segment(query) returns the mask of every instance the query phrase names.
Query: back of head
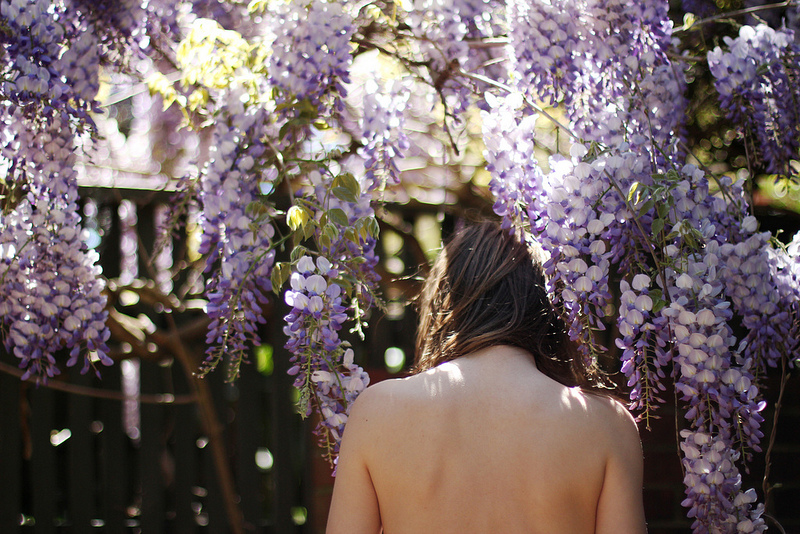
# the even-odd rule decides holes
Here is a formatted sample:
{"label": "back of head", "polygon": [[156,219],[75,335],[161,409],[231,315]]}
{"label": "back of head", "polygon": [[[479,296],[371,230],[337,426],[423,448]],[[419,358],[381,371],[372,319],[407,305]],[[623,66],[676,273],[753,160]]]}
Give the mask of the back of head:
{"label": "back of head", "polygon": [[539,258],[519,236],[502,229],[494,222],[484,222],[466,227],[456,233],[440,253],[423,288],[420,301],[420,323],[417,335],[416,373],[490,346],[507,345],[519,347],[532,354],[540,371],[567,386],[581,386],[594,390],[598,387],[592,376],[594,370],[583,361],[567,334],[564,322],[548,297],[545,278]]}

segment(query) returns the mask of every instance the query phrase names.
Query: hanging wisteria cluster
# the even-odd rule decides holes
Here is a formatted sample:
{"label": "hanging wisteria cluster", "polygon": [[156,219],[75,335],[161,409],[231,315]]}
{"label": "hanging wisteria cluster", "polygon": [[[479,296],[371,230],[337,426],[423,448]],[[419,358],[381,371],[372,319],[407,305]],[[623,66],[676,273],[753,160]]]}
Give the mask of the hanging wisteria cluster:
{"label": "hanging wisteria cluster", "polygon": [[92,109],[97,92],[99,63],[94,35],[90,26],[68,38],[69,27],[64,19],[65,11],[42,1],[18,0],[0,3],[0,14],[5,24],[2,39],[5,55],[1,63],[3,104],[0,108],[0,157],[2,161],[0,244],[0,327],[6,349],[17,357],[25,378],[46,379],[60,373],[55,354],[62,349],[68,349],[67,366],[81,362],[83,372],[99,363],[110,365],[106,343],[110,336],[106,323],[105,297],[96,254],[83,243],[79,211],[76,163],[79,133],[93,126],[87,111]]}
{"label": "hanging wisteria cluster", "polygon": [[746,128],[747,134],[754,138],[754,146],[765,163],[768,172],[786,176],[796,173],[797,169],[792,170],[790,161],[797,160],[800,138],[796,125],[799,118],[798,99],[800,95],[797,77],[797,66],[800,61],[800,49],[791,30],[775,30],[764,24],[756,26],[743,26],[736,38],[725,37],[726,50],[718,47],[708,53],[708,61],[720,99],[721,106],[732,120]]}
{"label": "hanging wisteria cluster", "polygon": [[[200,374],[224,364],[233,380],[262,336],[267,308],[287,304],[284,330],[302,415],[319,414],[316,434],[334,464],[351,404],[370,381],[343,332],[363,329],[370,308],[379,304],[376,206],[405,185],[406,169],[429,150],[421,142],[420,108],[454,152],[481,142],[495,210],[506,228],[520,227],[543,246],[550,289],[587,361],[612,352],[627,378],[632,410],[648,424],[674,387],[688,512],[695,534],[764,532],[763,497],[743,485],[741,473],[763,446],[763,380],[773,369],[796,365],[800,338],[800,236],[783,247],[753,217],[749,182],[759,174],[796,182],[800,173],[799,48],[793,30],[762,23],[727,29],[718,48],[703,48],[691,36],[717,8],[712,2],[682,2],[688,17],[675,29],[665,1],[579,0],[429,0],[382,2],[252,0],[247,7],[221,2],[0,0],[0,209],[0,335],[27,378],[43,381],[60,373],[59,351],[66,349],[66,365],[109,364],[106,298],[97,256],[82,237],[77,168],[94,157],[92,141],[103,146],[95,124],[105,113],[96,100],[103,81],[120,76],[159,95],[165,106],[180,110],[185,128],[208,143],[174,179],[176,191],[164,231],[173,232],[185,217],[196,222],[208,330],[206,356]],[[695,156],[688,123],[691,83],[704,74],[717,92],[718,107],[744,142],[747,163],[708,169]],[[542,132],[557,129],[556,145]],[[469,137],[477,119],[482,135]]]}
{"label": "hanging wisteria cluster", "polygon": [[270,184],[270,173],[256,164],[267,149],[260,137],[271,124],[266,110],[248,112],[241,108],[237,110],[228,109],[232,116],[217,124],[209,162],[203,172],[198,199],[202,207],[201,223],[203,231],[199,252],[207,257],[206,270],[211,272],[206,288],[207,303],[206,312],[211,320],[207,336],[208,347],[204,370],[212,369],[226,356],[231,363],[230,375],[235,378],[251,344],[260,344],[258,325],[265,322],[263,308],[268,302],[267,296],[272,290],[271,276],[275,253],[271,244],[275,233],[272,222],[255,216],[247,210],[259,198],[262,186]]}

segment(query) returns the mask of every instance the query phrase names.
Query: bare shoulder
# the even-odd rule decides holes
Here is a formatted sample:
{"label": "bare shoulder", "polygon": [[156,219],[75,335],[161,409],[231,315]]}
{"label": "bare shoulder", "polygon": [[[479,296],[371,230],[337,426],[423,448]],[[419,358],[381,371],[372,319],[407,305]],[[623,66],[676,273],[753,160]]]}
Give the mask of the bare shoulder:
{"label": "bare shoulder", "polygon": [[358,396],[350,410],[346,432],[352,427],[358,427],[368,424],[372,426],[383,421],[394,412],[398,411],[398,405],[405,403],[411,396],[405,379],[388,379],[369,386]]}
{"label": "bare shoulder", "polygon": [[430,399],[434,391],[442,391],[442,382],[450,380],[447,375],[449,367],[447,363],[424,372],[401,378],[387,379],[372,385],[359,395],[353,409],[358,405],[360,411],[376,410],[383,411],[399,405],[407,407],[409,403],[419,403]]}
{"label": "bare shoulder", "polygon": [[624,532],[629,533],[646,533],[646,526],[642,498],[643,458],[640,438],[636,421],[630,412],[623,404],[616,400],[595,395],[587,395],[595,407],[596,421],[600,426],[596,431],[604,442],[605,466],[602,489],[598,502],[595,532],[599,534]]}
{"label": "bare shoulder", "polygon": [[392,437],[397,435],[397,429],[412,424],[411,414],[417,413],[409,403],[413,398],[405,379],[388,379],[372,385],[359,394],[350,409],[343,436],[342,448],[352,454],[356,454],[368,465],[373,463],[377,454],[392,441]]}
{"label": "bare shoulder", "polygon": [[355,428],[368,427],[373,436],[384,429],[388,432],[394,433],[399,426],[410,425],[419,426],[422,415],[431,411],[432,399],[440,396],[445,387],[441,382],[446,381],[442,377],[442,371],[437,369],[403,378],[395,378],[384,380],[370,386],[359,395],[351,408],[345,434]]}
{"label": "bare shoulder", "polygon": [[613,398],[604,396],[581,392],[587,399],[588,402],[596,407],[598,416],[606,423],[620,429],[626,428],[629,429],[636,429],[636,422],[630,411],[619,401]]}
{"label": "bare shoulder", "polygon": [[575,388],[570,388],[572,395],[578,398],[587,418],[592,431],[599,437],[605,438],[615,449],[622,445],[629,445],[623,448],[640,448],[638,426],[631,412],[619,401],[610,397],[585,392]]}

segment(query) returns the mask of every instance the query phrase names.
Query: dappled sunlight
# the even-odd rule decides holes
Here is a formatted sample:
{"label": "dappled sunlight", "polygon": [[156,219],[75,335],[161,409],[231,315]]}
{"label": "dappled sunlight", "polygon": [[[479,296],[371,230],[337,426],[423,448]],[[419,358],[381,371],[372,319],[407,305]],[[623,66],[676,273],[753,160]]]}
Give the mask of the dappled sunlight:
{"label": "dappled sunlight", "polygon": [[465,383],[465,378],[459,366],[453,362],[446,362],[435,368],[429,370],[421,375],[426,391],[431,398],[440,396],[445,389],[450,390],[457,387],[463,387]]}

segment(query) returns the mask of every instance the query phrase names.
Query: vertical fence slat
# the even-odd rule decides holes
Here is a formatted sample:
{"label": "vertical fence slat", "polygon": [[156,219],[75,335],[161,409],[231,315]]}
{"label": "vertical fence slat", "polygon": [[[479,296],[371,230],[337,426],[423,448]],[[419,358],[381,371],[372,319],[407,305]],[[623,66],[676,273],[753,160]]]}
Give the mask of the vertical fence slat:
{"label": "vertical fence slat", "polygon": [[[68,397],[69,407],[69,416],[68,427],[72,435],[67,443],[69,454],[69,483],[68,502],[72,533],[79,534],[91,532],[92,528],[90,523],[95,511],[95,458],[91,428],[93,403],[91,398],[78,395],[72,395]],[[70,381],[74,384],[85,386],[91,385],[90,375],[81,375],[78,368],[73,368],[70,372]]]}
{"label": "vertical fence slat", "polygon": [[[20,531],[19,522],[22,502],[21,495],[22,482],[21,459],[21,434],[19,401],[20,403],[20,383],[18,378],[4,374],[0,374],[0,481],[3,485],[2,496],[0,500],[0,532],[12,534]],[[0,351],[0,359],[6,360],[4,351]]]}
{"label": "vertical fence slat", "polygon": [[[274,534],[286,534],[296,532],[297,529],[292,519],[291,510],[295,503],[297,496],[298,486],[294,470],[296,456],[299,452],[296,448],[297,441],[295,436],[296,418],[292,399],[293,377],[287,374],[290,364],[290,354],[278,342],[274,346],[274,363],[272,397],[272,420],[270,441],[274,459],[274,476],[275,486],[273,508]],[[282,321],[272,320],[271,340],[283,340]],[[282,317],[288,312],[284,304],[278,304],[275,317]]]}
{"label": "vertical fence slat", "polygon": [[[112,534],[124,532],[126,520],[126,509],[130,502],[128,497],[130,484],[129,467],[131,460],[129,442],[123,426],[123,403],[118,401],[102,401],[100,405],[99,413],[103,428],[99,438],[101,482],[100,498],[104,524],[104,532]],[[119,361],[113,366],[103,370],[103,386],[110,391],[121,391],[121,369]]]}
{"label": "vertical fence slat", "polygon": [[[203,510],[208,514],[208,521],[210,532],[228,532],[228,520],[224,502],[224,498],[217,474],[212,448],[210,444],[203,449],[203,469],[207,492],[207,496],[204,500]],[[224,387],[225,369],[221,368],[203,378],[207,382],[213,401],[213,405],[218,423],[222,426],[223,430],[220,434],[226,452],[229,451],[227,424],[227,404],[224,398]],[[225,460],[228,461],[227,454]]]}
{"label": "vertical fence slat", "polygon": [[[156,404],[149,404],[141,403],[140,407],[141,425],[141,438],[139,452],[139,465],[142,503],[141,510],[141,527],[143,533],[159,534],[164,532],[165,514],[165,495],[162,468],[163,440],[163,406]],[[153,362],[142,361],[140,367],[141,393],[152,393],[161,391],[158,365]]]}
{"label": "vertical fence slat", "polygon": [[55,521],[57,513],[57,469],[56,452],[50,441],[55,409],[54,391],[46,387],[38,387],[31,386],[29,391],[31,407],[31,428],[32,450],[30,466],[33,516],[35,521],[35,533],[40,534],[46,534],[55,533]]}
{"label": "vertical fence slat", "polygon": [[257,532],[260,525],[263,506],[263,498],[261,484],[261,476],[255,461],[255,457],[259,444],[263,443],[264,410],[263,399],[263,385],[264,379],[253,364],[242,366],[241,375],[237,383],[239,394],[237,411],[236,440],[238,446],[237,463],[237,484],[241,497],[241,506],[244,519],[246,532]]}
{"label": "vertical fence slat", "polygon": [[[197,409],[195,404],[173,406],[173,411],[175,418],[173,441],[175,468],[174,493],[175,517],[172,531],[176,534],[192,534],[197,532],[197,525],[192,507],[193,497],[193,488],[197,484],[198,456],[198,451],[196,443],[198,436],[198,429]],[[176,360],[172,370],[176,393],[189,392],[190,388],[187,382],[185,373],[180,364]]]}

